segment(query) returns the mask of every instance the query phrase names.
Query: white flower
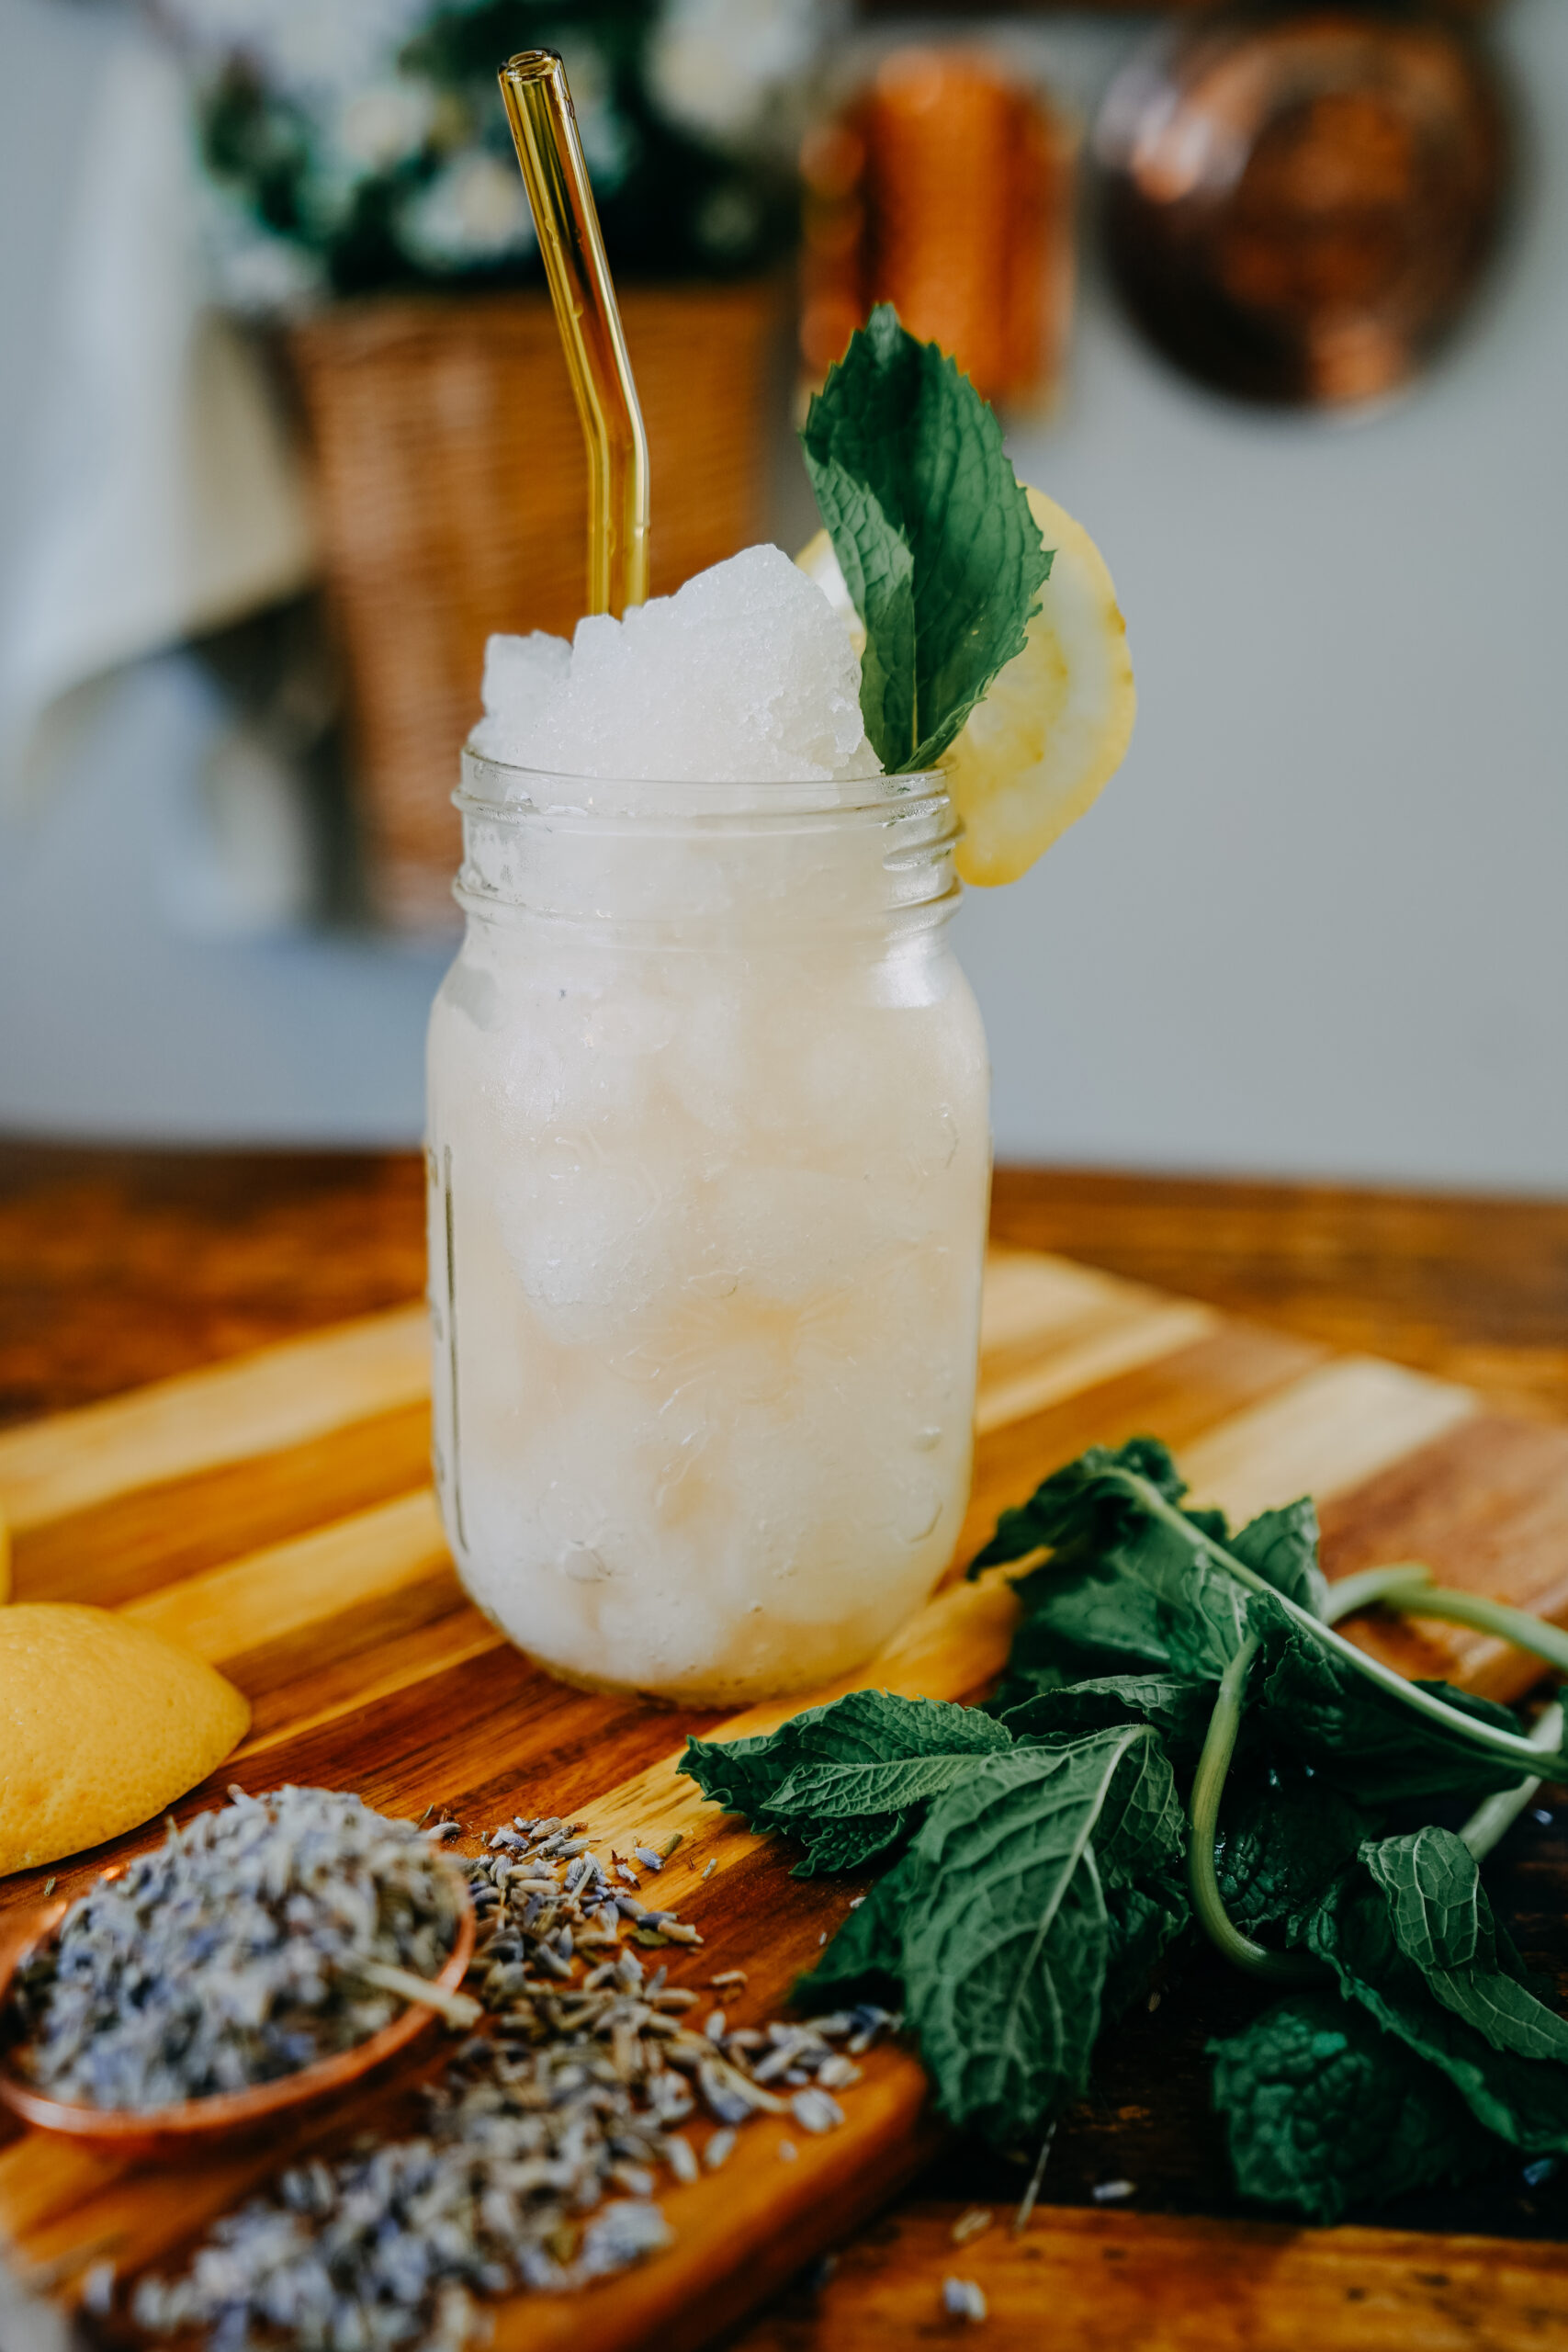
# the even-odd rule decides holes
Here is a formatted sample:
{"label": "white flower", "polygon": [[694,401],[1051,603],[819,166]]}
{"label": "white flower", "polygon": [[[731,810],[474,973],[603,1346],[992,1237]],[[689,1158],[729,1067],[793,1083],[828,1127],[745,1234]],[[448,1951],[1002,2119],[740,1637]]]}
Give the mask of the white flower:
{"label": "white flower", "polygon": [[829,15],[823,0],[667,0],[650,44],[649,70],[652,91],[664,112],[673,120],[701,134],[729,141],[749,132],[777,93],[807,74],[822,45]]}
{"label": "white flower", "polygon": [[429,83],[401,76],[377,82],[349,96],[337,112],[334,135],[338,148],[356,166],[368,173],[385,172],[417,151],[423,143],[432,125],[435,106],[435,92]]}
{"label": "white flower", "polygon": [[401,240],[413,260],[433,270],[452,270],[526,254],[535,239],[525,189],[516,166],[481,150],[470,150],[455,158],[402,209],[399,222]]}

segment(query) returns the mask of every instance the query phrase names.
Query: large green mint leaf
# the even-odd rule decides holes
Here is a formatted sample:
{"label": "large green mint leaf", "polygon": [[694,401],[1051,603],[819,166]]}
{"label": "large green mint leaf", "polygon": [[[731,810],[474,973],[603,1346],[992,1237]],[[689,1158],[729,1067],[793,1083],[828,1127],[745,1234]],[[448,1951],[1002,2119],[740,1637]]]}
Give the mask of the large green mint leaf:
{"label": "large green mint leaf", "polygon": [[[1127,1725],[1063,1747],[994,1756],[934,1804],[907,1857],[902,1963],[907,2008],[942,2110],[954,2121],[1011,2146],[1036,2135],[1062,2100],[1081,2088],[1100,2022],[1111,1940],[1105,1887],[1172,1864],[1179,1853],[1179,1811],[1168,1762],[1148,1728]],[[1104,1869],[1095,1839],[1104,1826]]]}
{"label": "large green mint leaf", "polygon": [[[799,1775],[816,1769],[902,1764],[924,1758],[976,1756],[1006,1750],[1012,1744],[1007,1732],[989,1715],[949,1702],[908,1699],[883,1691],[864,1690],[793,1717],[773,1733],[728,1743],[690,1739],[681,1768],[709,1798],[743,1815],[761,1833],[784,1831],[801,1839],[808,1850],[795,1875],[858,1869],[907,1835],[914,1817],[902,1804],[865,1804],[858,1796],[838,1804],[828,1796],[817,1806],[800,1798]],[[798,1784],[787,1808],[779,1802],[793,1781]]]}
{"label": "large green mint leaf", "polygon": [[904,1812],[851,1818],[780,1824],[801,1838],[807,1849],[806,1857],[795,1865],[791,1875],[805,1878],[832,1873],[863,1871],[880,1856],[904,1841],[913,1825],[913,1815]]}
{"label": "large green mint leaf", "polygon": [[[981,1755],[990,1751],[971,1747],[962,1751],[871,1764],[806,1764],[798,1766],[771,1800],[770,1812],[787,1825],[791,1816],[824,1817],[876,1815],[895,1813],[935,1797],[976,1770]],[[992,1747],[998,1753],[1003,1744],[998,1741]]]}
{"label": "large green mint leaf", "polygon": [[1490,1908],[1474,1859],[1454,1833],[1429,1825],[1412,1834],[1365,1845],[1360,1857],[1388,1904],[1396,1941],[1404,1954],[1426,1973],[1466,1967],[1479,1960],[1487,1967],[1496,1964],[1496,1945]]}
{"label": "large green mint leaf", "polygon": [[868,1689],[793,1716],[773,1733],[727,1743],[690,1738],[680,1768],[711,1799],[747,1816],[753,1829],[764,1830],[783,1826],[766,1817],[780,1792],[800,1767],[814,1765],[879,1764],[947,1753],[999,1751],[1011,1745],[1008,1735],[992,1718],[951,1702],[907,1698]]}
{"label": "large green mint leaf", "polygon": [[1385,1900],[1396,1944],[1404,1957],[1420,1970],[1432,1995],[1444,2007],[1473,2027],[1494,2049],[1568,2066],[1568,2025],[1531,1992],[1509,1944],[1499,1937],[1474,1859],[1454,1832],[1430,1825],[1414,1833],[1363,1846],[1360,1858]]}
{"label": "large green mint leaf", "polygon": [[1308,1497],[1288,1506],[1263,1513],[1224,1542],[1229,1551],[1290,1599],[1316,1616],[1323,1616],[1329,1589],[1318,1565],[1319,1531],[1314,1504]]}
{"label": "large green mint leaf", "polygon": [[1404,1866],[1389,1858],[1379,1875],[1360,1864],[1337,1882],[1308,1922],[1305,1941],[1332,1968],[1344,1993],[1408,2049],[1444,2074],[1481,2125],[1530,2155],[1568,2151],[1568,2034],[1552,2014],[1499,1964],[1486,1968],[1480,1960],[1462,1969],[1424,1968],[1401,1947],[1400,1927],[1412,1948],[1437,1951],[1432,1905],[1423,1921],[1401,1887]]}
{"label": "large green mint leaf", "polygon": [[1019,1698],[999,1715],[1004,1727],[1021,1746],[1069,1740],[1129,1721],[1145,1721],[1158,1731],[1173,1761],[1195,1763],[1208,1729],[1217,1685],[1212,1680],[1156,1673],[1132,1673],[1046,1686]]}
{"label": "large green mint leaf", "polygon": [[1309,1993],[1277,2005],[1235,2037],[1213,2043],[1215,2104],[1224,2119],[1237,2186],[1245,2195],[1300,2211],[1315,2222],[1332,2225],[1353,2205],[1377,2202],[1417,2187],[1466,2177],[1501,2152],[1475,2129],[1467,2108],[1439,2073],[1332,1993]]}
{"label": "large green mint leaf", "polygon": [[1021,650],[1051,561],[1008,458],[997,418],[951,358],[906,333],[889,305],[874,310],[811,403],[801,436],[808,472],[852,599],[867,628],[861,699],[868,737],[889,774],[929,768],[952,741],[999,670]]}
{"label": "large green mint leaf", "polygon": [[1339,1792],[1285,1757],[1273,1763],[1250,1762],[1248,1770],[1234,1769],[1224,1794],[1215,1856],[1217,1883],[1224,1905],[1236,1926],[1251,1935],[1265,1928],[1281,1928],[1289,1939],[1300,1930],[1334,1880],[1353,1862],[1373,1823]]}

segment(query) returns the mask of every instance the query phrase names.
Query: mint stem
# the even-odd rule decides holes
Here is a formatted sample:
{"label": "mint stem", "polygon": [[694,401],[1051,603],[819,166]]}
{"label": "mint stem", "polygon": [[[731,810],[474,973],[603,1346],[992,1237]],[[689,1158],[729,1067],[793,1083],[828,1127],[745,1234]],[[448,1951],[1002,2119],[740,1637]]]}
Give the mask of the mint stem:
{"label": "mint stem", "polygon": [[1380,1604],[1397,1610],[1415,1606],[1406,1597],[1432,1586],[1432,1571],[1417,1563],[1402,1563],[1358,1571],[1337,1581],[1329,1588],[1323,1621],[1334,1626],[1346,1617]]}
{"label": "mint stem", "polygon": [[[1230,1571],[1241,1584],[1279,1606],[1306,1633],[1364,1678],[1404,1704],[1473,1747],[1529,1769],[1541,1760],[1526,1735],[1507,1733],[1468,1715],[1407,1680],[1401,1673],[1358,1647],[1324,1621],[1299,1605],[1209,1536],[1197,1537],[1201,1555]],[[1133,1471],[1121,1474],[1145,1510],[1192,1543],[1197,1533],[1193,1524],[1148,1481]],[[1508,1616],[1540,1634],[1547,1630],[1525,1612],[1507,1611]],[[1560,1768],[1560,1776],[1568,1780],[1568,1755],[1559,1754],[1547,1760]],[[1423,1588],[1422,1602],[1425,1607],[1430,1595]],[[1470,1596],[1449,1596],[1462,1599],[1469,1608]],[[1476,1608],[1501,1608],[1478,1602]]]}
{"label": "mint stem", "polygon": [[[1216,1950],[1242,1972],[1277,1984],[1309,1983],[1318,1973],[1315,1963],[1303,1957],[1270,1951],[1238,1930],[1226,1913],[1218,1887],[1213,1853],[1220,1805],[1239,1729],[1246,1687],[1260,1641],[1255,1635],[1243,1644],[1224,1673],[1192,1787],[1190,1806],[1189,1879],[1195,1916]],[[1461,1623],[1499,1636],[1568,1671],[1568,1634],[1527,1612],[1478,1596],[1437,1587],[1430,1568],[1419,1563],[1398,1563],[1360,1571],[1331,1588],[1323,1630],[1342,1618],[1378,1604],[1404,1614]],[[1501,1752],[1563,1762],[1564,1711],[1558,1702],[1549,1705],[1528,1736],[1508,1736],[1476,1724],[1394,1676],[1401,1696],[1430,1702],[1419,1708],[1490,1736],[1483,1743]],[[1540,1789],[1543,1775],[1537,1773],[1483,1801],[1459,1834],[1477,1863],[1490,1852]],[[1275,1590],[1217,1544],[1210,1549],[1245,1581]],[[1365,1667],[1378,1663],[1336,1634],[1332,1645]],[[1280,1594],[1285,1606],[1310,1626],[1320,1623]],[[1382,1682],[1392,1669],[1382,1669],[1370,1679]]]}
{"label": "mint stem", "polygon": [[[1488,1855],[1531,1801],[1541,1784],[1540,1776],[1526,1779],[1511,1790],[1497,1792],[1483,1801],[1458,1834],[1478,1864]],[[1546,1751],[1558,1747],[1563,1736],[1564,1715],[1562,1704],[1553,1701],[1532,1728],[1531,1742]]]}
{"label": "mint stem", "polygon": [[1229,1918],[1219,1891],[1215,1863],[1215,1840],[1220,1804],[1238,1734],[1247,1679],[1260,1642],[1252,1636],[1236,1652],[1224,1672],[1193,1782],[1190,1803],[1189,1882],[1195,1916],[1218,1952],[1244,1973],[1276,1985],[1297,1985],[1317,1980],[1322,1971],[1306,1956],[1272,1951],[1242,1933]]}

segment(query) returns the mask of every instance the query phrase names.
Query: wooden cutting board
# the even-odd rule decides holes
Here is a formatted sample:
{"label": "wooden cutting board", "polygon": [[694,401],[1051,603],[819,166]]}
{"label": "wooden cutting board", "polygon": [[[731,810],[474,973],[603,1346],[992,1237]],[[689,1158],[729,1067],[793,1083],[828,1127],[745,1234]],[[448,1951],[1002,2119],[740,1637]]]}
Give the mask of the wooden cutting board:
{"label": "wooden cutting board", "polygon": [[[16,1597],[108,1604],[203,1653],[247,1691],[255,1713],[249,1740],[177,1813],[210,1806],[231,1781],[257,1792],[288,1781],[345,1787],[396,1815],[445,1803],[479,1836],[514,1811],[576,1814],[601,1837],[683,1838],[660,1891],[706,1939],[671,1974],[694,1984],[729,1966],[750,1973],[733,2023],[775,2015],[791,1982],[844,1917],[853,1887],[790,1878],[790,1857],[709,1807],[673,1769],[687,1730],[717,1731],[720,1719],[566,1690],[537,1671],[468,1604],[452,1570],[428,1483],[426,1346],[423,1311],[410,1306],[0,1435],[0,1509],[13,1530]],[[1390,1558],[1425,1557],[1449,1581],[1568,1618],[1568,1430],[1500,1419],[1470,1391],[1363,1356],[1347,1356],[1057,1259],[1011,1250],[992,1254],[984,1316],[976,1486],[953,1574],[988,1534],[998,1510],[1085,1446],[1151,1430],[1176,1448],[1197,1497],[1241,1517],[1308,1490],[1319,1498],[1331,1576]],[[580,2297],[522,2297],[498,2308],[495,2345],[605,2352],[657,2341],[665,2352],[705,2342],[886,2199],[936,2143],[914,2059],[885,2048],[845,2098],[845,2126],[780,2161],[778,2123],[749,2126],[724,2172],[660,2196],[677,2242],[654,2262]],[[13,2278],[69,2307],[85,2266],[108,2255],[125,2276],[175,2261],[183,2245],[292,2151],[295,2141],[188,2168],[138,2169],[18,2132],[0,2150],[0,2228]],[[961,1700],[981,1695],[1005,1657],[1013,1604],[995,1577],[972,1587],[953,1579],[853,1682]],[[1527,1689],[1538,1669],[1517,1651],[1454,1628],[1365,1635],[1407,1671],[1441,1674],[1504,1698]],[[36,1898],[47,1875],[77,1892],[107,1860],[156,1839],[146,1830],[81,1860],[0,1883],[0,1906]],[[332,2120],[338,2136],[396,2120],[395,2088]],[[765,1728],[807,1702],[800,1697],[722,1721],[726,1737]]]}

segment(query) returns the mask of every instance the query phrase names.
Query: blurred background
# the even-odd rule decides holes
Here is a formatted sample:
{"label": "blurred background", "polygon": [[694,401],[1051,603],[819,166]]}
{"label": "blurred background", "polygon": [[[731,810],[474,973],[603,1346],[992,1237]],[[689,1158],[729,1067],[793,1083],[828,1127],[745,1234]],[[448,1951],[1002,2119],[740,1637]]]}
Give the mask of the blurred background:
{"label": "blurred background", "polygon": [[1568,773],[1562,677],[1568,507],[1568,8],[1559,0],[1457,6],[897,13],[819,0],[0,0],[0,1131],[87,1139],[401,1144],[420,1133],[425,1010],[452,947],[455,766],[491,628],[570,628],[582,599],[584,477],[579,435],[493,79],[509,51],[544,41],[566,54],[653,444],[656,591],[762,536],[796,549],[817,523],[792,436],[802,401],[875,299],[953,351],[1003,413],[1017,469],[1084,519],[1107,555],[1128,617],[1142,707],[1130,759],[1100,804],[1022,883],[965,901],[959,939],[991,1036],[1000,1158],[1558,1191],[1568,1183]]}

